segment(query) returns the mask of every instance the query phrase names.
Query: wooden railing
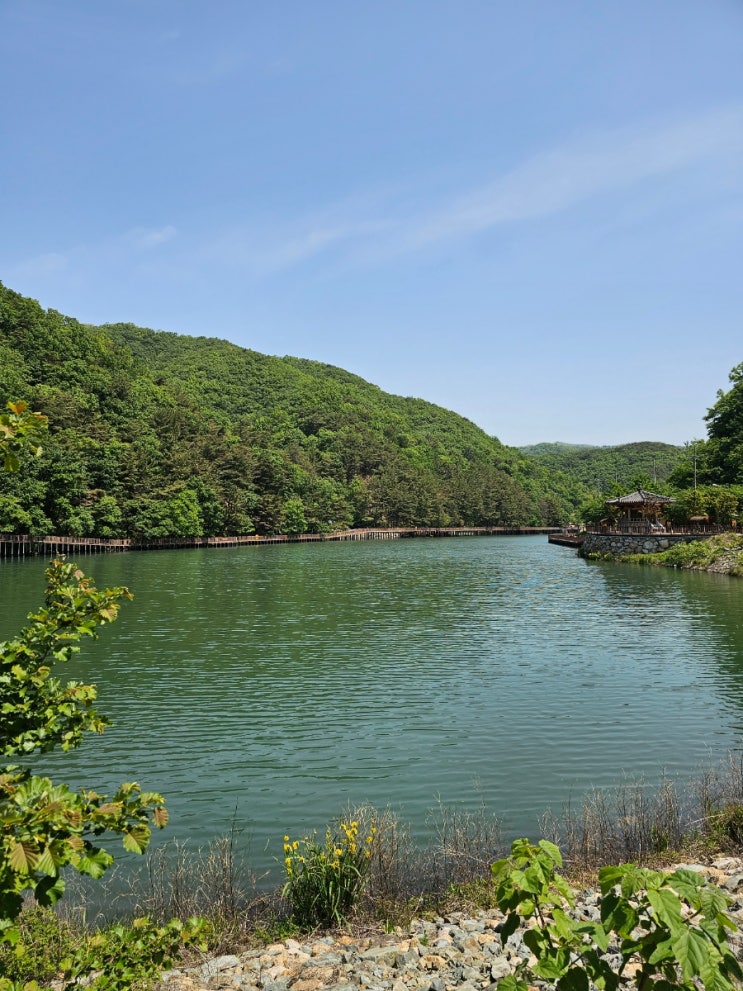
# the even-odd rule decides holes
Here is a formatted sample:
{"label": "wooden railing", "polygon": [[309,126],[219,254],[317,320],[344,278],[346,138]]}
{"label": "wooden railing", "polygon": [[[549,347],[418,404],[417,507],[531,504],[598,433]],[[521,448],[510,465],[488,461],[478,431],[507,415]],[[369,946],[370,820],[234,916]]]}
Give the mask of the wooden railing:
{"label": "wooden railing", "polygon": [[661,526],[646,522],[634,521],[627,523],[619,522],[610,526],[593,525],[589,524],[586,528],[588,532],[612,534],[660,534],[664,533],[673,534],[711,534],[723,532],[728,528],[712,523],[699,523],[669,526],[665,525]]}
{"label": "wooden railing", "polygon": [[334,531],[329,533],[284,534],[239,536],[179,537],[144,539],[55,536],[0,535],[0,557],[24,557],[38,554],[49,557],[59,555],[166,549],[227,547],[332,541],[367,540],[395,540],[400,538],[547,534],[557,531],[557,527],[496,526],[490,527],[372,528]]}

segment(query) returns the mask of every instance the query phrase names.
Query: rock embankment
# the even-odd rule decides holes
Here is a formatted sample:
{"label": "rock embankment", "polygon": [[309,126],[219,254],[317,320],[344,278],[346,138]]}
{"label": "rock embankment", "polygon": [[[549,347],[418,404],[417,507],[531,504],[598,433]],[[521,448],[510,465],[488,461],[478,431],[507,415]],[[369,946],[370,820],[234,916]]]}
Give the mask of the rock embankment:
{"label": "rock embankment", "polygon": [[643,554],[644,555],[660,553],[679,543],[692,543],[704,538],[699,535],[660,534],[592,533],[586,533],[579,552],[581,556],[587,557],[593,555],[610,555],[616,557],[627,555]]}
{"label": "rock embankment", "polygon": [[[303,942],[293,939],[238,954],[215,957],[200,965],[164,975],[162,987],[167,991],[224,991],[229,988],[244,991],[387,991],[493,991],[500,979],[513,972],[520,961],[530,957],[521,931],[513,932],[504,945],[500,937],[503,915],[494,909],[467,916],[458,912],[429,920],[414,920],[408,931],[368,938],[356,938],[350,935],[328,936]],[[730,937],[738,955],[743,949],[743,859],[721,857],[709,865],[688,864],[684,867],[703,873],[709,881],[723,888],[731,899],[730,915],[739,922],[739,931]],[[600,919],[600,892],[590,888],[579,895],[575,914],[586,920]]]}

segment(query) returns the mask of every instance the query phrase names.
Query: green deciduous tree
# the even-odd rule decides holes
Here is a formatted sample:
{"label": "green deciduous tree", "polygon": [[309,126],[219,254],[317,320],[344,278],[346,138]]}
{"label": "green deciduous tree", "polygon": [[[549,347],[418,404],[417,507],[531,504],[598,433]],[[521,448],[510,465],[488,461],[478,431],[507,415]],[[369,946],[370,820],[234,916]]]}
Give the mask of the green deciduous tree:
{"label": "green deciduous tree", "polygon": [[283,508],[283,528],[285,533],[293,535],[307,533],[307,522],[302,500],[298,498],[293,498],[286,501]]}
{"label": "green deciduous tree", "polygon": [[732,386],[727,392],[719,390],[717,401],[709,410],[705,418],[708,432],[708,457],[713,474],[709,481],[728,483],[743,483],[743,362],[732,369],[729,376]]}

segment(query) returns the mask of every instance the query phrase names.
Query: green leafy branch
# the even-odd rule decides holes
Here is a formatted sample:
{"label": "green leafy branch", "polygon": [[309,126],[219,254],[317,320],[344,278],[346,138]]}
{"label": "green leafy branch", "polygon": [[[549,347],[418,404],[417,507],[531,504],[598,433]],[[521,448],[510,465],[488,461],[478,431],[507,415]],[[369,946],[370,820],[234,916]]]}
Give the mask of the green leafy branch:
{"label": "green leafy branch", "polygon": [[30,624],[13,640],[0,644],[0,714],[3,720],[0,735],[0,751],[5,757],[49,750],[59,745],[64,751],[79,746],[85,732],[102,732],[108,720],[98,715],[93,707],[97,694],[94,686],[72,681],[64,685],[52,675],[53,662],[66,662],[80,648],[75,645],[85,636],[97,637],[97,627],[115,620],[121,598],[132,598],[127,589],[122,587],[98,591],[93,582],[74,565],[55,561],[46,572],[47,582],[45,607],[29,616]]}
{"label": "green leafy branch", "polygon": [[20,466],[20,454],[25,450],[38,457],[42,451],[42,442],[47,430],[48,418],[40,413],[30,411],[25,401],[7,402],[6,411],[0,413],[0,456],[2,456],[5,470],[11,472],[17,471]]}
{"label": "green leafy branch", "polygon": [[[533,846],[526,838],[514,841],[510,857],[497,861],[492,867],[497,903],[507,916],[501,937],[504,941],[521,926],[527,926],[523,939],[537,962],[522,961],[515,973],[500,981],[501,991],[526,991],[530,977],[555,982],[557,991],[588,991],[590,982],[602,991],[632,985],[640,991],[694,991],[700,982],[707,991],[732,991],[743,978],[743,972],[728,943],[727,932],[737,927],[726,911],[729,902],[722,891],[706,884],[698,874],[681,868],[669,874],[627,864],[599,870],[601,901],[600,922],[577,920],[569,911],[575,908],[575,895],[558,871],[563,864],[557,846],[544,840]],[[618,953],[620,964],[612,968],[609,949]]]}
{"label": "green leafy branch", "polygon": [[[142,791],[137,783],[124,783],[111,798],[91,790],[73,791],[14,764],[0,766],[0,941],[18,944],[21,935],[17,922],[25,893],[32,893],[40,905],[53,905],[64,893],[63,868],[69,867],[98,879],[113,862],[113,856],[94,841],[106,832],[121,835],[125,850],[142,854],[148,845],[152,827],[161,828],[168,822],[162,795]],[[100,590],[74,565],[55,560],[46,572],[47,582],[44,607],[29,616],[29,623],[14,640],[0,644],[0,754],[7,759],[48,751],[59,745],[64,751],[79,746],[86,732],[102,732],[108,721],[94,710],[95,687],[75,681],[64,684],[52,674],[53,664],[69,660],[83,637],[97,637],[99,627],[116,619],[121,599],[132,598],[125,587]]]}
{"label": "green leafy branch", "polygon": [[94,878],[100,878],[113,862],[113,855],[95,845],[91,838],[110,831],[121,835],[125,849],[141,854],[147,847],[151,833],[150,816],[154,825],[161,828],[168,822],[161,795],[154,793],[143,793],[136,783],[126,783],[110,798],[91,792],[75,793],[65,785],[55,785],[47,778],[32,776],[27,771],[6,768],[0,776],[0,931],[13,928],[13,921],[21,909],[23,891],[32,891],[37,902],[42,905],[52,905],[62,896],[65,886],[61,871],[67,865]]}

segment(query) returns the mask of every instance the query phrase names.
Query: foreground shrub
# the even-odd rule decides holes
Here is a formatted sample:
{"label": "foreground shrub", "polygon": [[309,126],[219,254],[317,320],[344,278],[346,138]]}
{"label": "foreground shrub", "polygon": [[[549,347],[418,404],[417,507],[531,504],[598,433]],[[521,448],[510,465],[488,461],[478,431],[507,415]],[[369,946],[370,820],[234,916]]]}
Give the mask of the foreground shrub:
{"label": "foreground shrub", "polygon": [[[72,991],[82,983],[96,991],[126,991],[149,988],[163,971],[172,967],[184,947],[199,942],[203,926],[202,920],[192,919],[184,923],[174,919],[163,926],[157,926],[146,918],[138,918],[127,926],[119,925],[89,937],[71,956],[62,962],[64,991]],[[97,975],[91,980],[89,975]]]}
{"label": "foreground shrub", "polygon": [[74,930],[51,909],[37,906],[23,910],[17,921],[19,940],[13,947],[7,942],[0,942],[0,988],[3,980],[21,985],[33,979],[45,984],[60,976],[62,961],[74,953],[77,943]]}
{"label": "foreground shrub", "polygon": [[499,984],[500,991],[526,991],[535,979],[556,982],[557,991],[587,991],[590,985],[609,991],[628,986],[659,991],[696,991],[700,983],[708,991],[731,991],[743,978],[743,972],[728,943],[725,930],[735,930],[735,924],[725,911],[729,903],[723,892],[706,884],[697,873],[680,868],[668,874],[628,864],[601,868],[598,881],[602,896],[600,922],[577,921],[569,912],[575,907],[574,894],[557,870],[563,865],[557,846],[543,839],[536,847],[524,838],[513,842],[510,857],[496,862],[492,868],[497,903],[507,917],[500,937],[505,941],[518,927],[526,927],[524,939],[536,962],[525,961]]}
{"label": "foreground shrub", "polygon": [[20,940],[13,946],[6,942],[0,945],[0,991],[35,991],[52,986],[63,991],[73,991],[82,985],[95,991],[126,991],[149,988],[176,960],[184,948],[196,944],[202,948],[203,923],[195,918],[183,923],[175,919],[160,927],[146,918],[137,918],[127,925],[118,925],[93,932],[73,926],[50,909],[37,906],[23,910],[17,921]]}
{"label": "foreground shrub", "polygon": [[313,928],[319,926],[343,925],[358,901],[368,876],[376,827],[372,822],[365,836],[359,838],[359,822],[355,819],[349,823],[341,821],[337,830],[327,829],[323,842],[318,842],[316,836],[291,841],[288,835],[284,837],[284,864],[287,881],[282,892],[291,905],[294,919],[299,926]]}

